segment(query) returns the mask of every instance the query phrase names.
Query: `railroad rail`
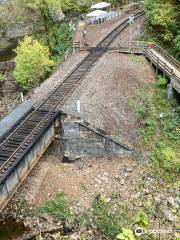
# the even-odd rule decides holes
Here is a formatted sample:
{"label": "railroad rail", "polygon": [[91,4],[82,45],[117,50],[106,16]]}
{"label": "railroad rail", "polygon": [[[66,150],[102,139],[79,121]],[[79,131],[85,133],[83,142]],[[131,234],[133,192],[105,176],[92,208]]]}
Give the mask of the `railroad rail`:
{"label": "railroad rail", "polygon": [[[16,167],[23,157],[27,152],[27,148],[29,149],[35,139],[39,136],[42,131],[48,124],[50,120],[54,117],[55,113],[57,107],[61,107],[72,93],[76,87],[85,76],[87,72],[91,69],[96,60],[104,53],[106,49],[112,42],[129,24],[128,19],[127,19],[117,27],[109,34],[98,44],[97,48],[89,52],[88,54],[76,67],[64,80],[62,83],[55,87],[43,101],[19,124],[15,130],[3,139],[0,143],[0,186],[12,172]],[[135,14],[135,20],[145,13],[142,11],[137,11]],[[1,194],[1,188],[0,191]]]}

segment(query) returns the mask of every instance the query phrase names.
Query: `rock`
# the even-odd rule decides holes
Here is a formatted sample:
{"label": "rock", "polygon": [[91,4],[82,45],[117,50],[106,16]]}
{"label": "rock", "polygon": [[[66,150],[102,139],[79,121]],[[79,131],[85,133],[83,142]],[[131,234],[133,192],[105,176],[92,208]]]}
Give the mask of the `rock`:
{"label": "rock", "polygon": [[164,217],[167,218],[165,219],[171,222],[176,222],[177,221],[177,217],[170,212],[172,211],[167,210],[163,210]]}
{"label": "rock", "polygon": [[111,212],[113,213],[111,214],[116,214],[117,210],[118,209],[114,207],[114,209],[113,207]]}
{"label": "rock", "polygon": [[178,197],[177,198],[176,196],[175,201],[179,206],[180,204],[180,198]]}
{"label": "rock", "polygon": [[129,176],[129,173],[127,172],[125,172],[124,175],[125,178]]}
{"label": "rock", "polygon": [[63,226],[64,233],[66,234],[72,232],[73,228],[73,225],[67,222],[65,222]]}
{"label": "rock", "polygon": [[115,177],[116,180],[120,180],[121,179],[119,175],[116,174]]}
{"label": "rock", "polygon": [[150,190],[149,189],[145,189],[144,192],[145,196],[146,195],[150,194]]}
{"label": "rock", "polygon": [[107,198],[106,201],[107,203],[111,202],[111,198]]}
{"label": "rock", "polygon": [[122,184],[120,185],[124,185],[125,183],[125,179],[121,179],[120,183]]}
{"label": "rock", "polygon": [[80,235],[78,234],[73,234],[69,236],[69,240],[80,240]]}
{"label": "rock", "polygon": [[10,42],[9,42],[5,39],[0,39],[0,52],[3,51],[5,51],[11,48],[12,47]]}
{"label": "rock", "polygon": [[126,172],[133,172],[133,169],[131,168],[126,168]]}
{"label": "rock", "polygon": [[168,203],[172,206],[174,206],[175,202],[173,197],[169,197],[167,200]]}
{"label": "rock", "polygon": [[141,162],[147,164],[149,161],[149,155],[151,155],[147,152],[144,152],[141,157]]}
{"label": "rock", "polygon": [[154,199],[155,203],[159,205],[161,203],[161,199],[160,196],[155,196]]}

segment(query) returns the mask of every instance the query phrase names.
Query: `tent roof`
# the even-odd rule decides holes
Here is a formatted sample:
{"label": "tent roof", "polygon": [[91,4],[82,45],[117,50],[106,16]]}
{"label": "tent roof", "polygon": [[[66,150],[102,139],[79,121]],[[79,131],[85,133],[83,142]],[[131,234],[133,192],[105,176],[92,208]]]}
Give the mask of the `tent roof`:
{"label": "tent roof", "polygon": [[92,12],[88,14],[87,13],[87,17],[96,17],[101,16],[105,14],[107,14],[107,12],[105,11],[100,10],[96,10]]}
{"label": "tent roof", "polygon": [[90,7],[93,9],[102,9],[110,6],[112,4],[105,2],[101,2],[96,4]]}

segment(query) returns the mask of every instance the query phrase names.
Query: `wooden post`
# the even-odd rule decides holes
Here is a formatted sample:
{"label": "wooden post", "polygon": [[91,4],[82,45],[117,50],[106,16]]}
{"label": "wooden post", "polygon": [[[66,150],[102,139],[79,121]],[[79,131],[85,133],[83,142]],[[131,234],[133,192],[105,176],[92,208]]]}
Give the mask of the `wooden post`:
{"label": "wooden post", "polygon": [[174,90],[171,83],[167,85],[167,87],[168,99],[171,99],[174,95]]}
{"label": "wooden post", "polygon": [[159,68],[158,70],[159,62],[159,57],[157,57],[157,60],[156,65],[157,63],[156,70],[156,78],[158,76],[158,72]]}
{"label": "wooden post", "polygon": [[164,63],[164,65],[163,76],[165,79],[166,73],[166,63]]}

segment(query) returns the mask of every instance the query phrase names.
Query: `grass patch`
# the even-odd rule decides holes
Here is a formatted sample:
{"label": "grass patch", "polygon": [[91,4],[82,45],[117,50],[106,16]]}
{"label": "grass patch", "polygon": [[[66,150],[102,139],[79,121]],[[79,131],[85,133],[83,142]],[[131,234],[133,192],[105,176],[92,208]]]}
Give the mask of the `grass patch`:
{"label": "grass patch", "polygon": [[54,199],[53,199],[49,201],[43,206],[39,208],[38,207],[38,212],[42,214],[45,213],[46,213],[58,219],[59,220],[64,221],[62,222],[69,220],[71,216],[70,208],[70,204],[68,199],[66,197],[64,193],[57,193]]}
{"label": "grass patch", "polygon": [[[106,198],[97,198],[93,201],[91,209],[88,210],[84,212],[79,216],[78,217],[78,225],[79,223],[81,229],[85,228],[88,229],[94,229],[94,231],[101,235],[103,239],[115,239],[116,237],[120,232],[123,226],[125,226],[129,225],[129,218],[130,220],[128,208],[124,207],[119,208],[115,207],[112,201],[108,202]],[[117,192],[115,198],[117,199]]]}
{"label": "grass patch", "polygon": [[[156,84],[148,88],[144,89],[137,94],[138,95],[139,101],[134,108],[134,112],[135,112],[138,118],[138,122],[139,126],[135,133],[139,136],[140,143],[140,147],[143,152],[145,150],[150,152],[151,163],[150,165],[152,170],[156,172],[161,173],[165,176],[175,174],[174,176],[180,172],[180,107],[175,99],[168,99],[167,94],[166,86],[167,80],[161,76],[159,76]],[[168,175],[164,175],[165,172]]]}
{"label": "grass patch", "polygon": [[141,56],[134,54],[129,54],[129,57],[132,62],[138,64],[143,63],[143,60]]}

